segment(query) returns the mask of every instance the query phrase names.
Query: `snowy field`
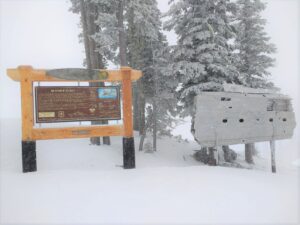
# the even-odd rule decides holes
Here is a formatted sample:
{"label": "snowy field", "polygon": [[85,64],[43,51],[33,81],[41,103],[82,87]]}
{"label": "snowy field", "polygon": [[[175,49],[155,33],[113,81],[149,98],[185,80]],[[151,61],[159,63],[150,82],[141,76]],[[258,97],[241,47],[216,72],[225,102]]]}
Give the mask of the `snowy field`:
{"label": "snowy field", "polygon": [[[50,224],[107,224],[204,224],[234,224],[238,225],[247,224],[300,224],[300,184],[299,125],[293,139],[276,142],[277,174],[270,173],[270,150],[267,142],[258,145],[259,153],[255,160],[256,164],[252,170],[244,169],[206,166],[194,160],[191,156],[199,147],[194,141],[177,143],[174,139],[165,138],[158,141],[158,152],[152,153],[136,152],[136,169],[126,171],[122,167],[122,151],[121,138],[112,138],[112,146],[89,146],[89,139],[37,141],[37,160],[38,172],[23,174],[21,166],[21,123],[19,119],[21,114],[20,103],[20,90],[19,83],[11,81],[6,75],[6,69],[26,64],[31,65],[35,68],[50,68],[81,67],[84,57],[83,44],[78,42],[79,26],[79,17],[69,12],[70,1],[50,0],[38,1],[34,0],[20,1],[0,0],[0,160],[0,225],[19,224],[37,225]],[[293,98],[293,104],[298,122],[300,117],[299,72],[299,0],[268,0],[268,6],[264,16],[268,20],[267,31],[278,48],[276,67],[272,69],[272,80],[282,89],[282,93],[287,94]],[[184,124],[175,130],[175,134],[191,139],[191,135],[187,132],[190,128],[190,124]],[[168,0],[158,0],[160,8],[165,13],[168,8]],[[241,146],[234,146],[238,153],[238,161],[242,163],[244,156]],[[168,32],[167,36],[170,44],[176,44],[175,32]],[[135,139],[136,149],[140,138],[136,135]]]}
{"label": "snowy field", "polygon": [[[121,168],[122,162],[121,138],[113,138],[111,146],[89,146],[89,139],[42,141],[37,142],[37,152],[38,172],[25,174],[21,173],[21,128],[19,120],[6,119],[1,121],[0,160],[1,165],[0,182],[0,225],[15,224],[285,224],[299,224],[299,166],[299,162],[286,157],[289,149],[281,149],[277,150],[278,174],[270,173],[269,150],[267,145],[259,145],[259,155],[255,158],[256,164],[252,170],[220,167],[211,167],[203,165],[191,158],[192,152],[200,147],[192,141],[188,143],[184,142],[179,143],[169,138],[160,139],[158,143],[158,152],[153,153],[136,152],[137,169],[125,170]],[[239,161],[243,158],[243,152],[239,150]],[[138,145],[138,137],[135,138],[136,150]],[[289,140],[283,141],[283,145],[288,144]]]}

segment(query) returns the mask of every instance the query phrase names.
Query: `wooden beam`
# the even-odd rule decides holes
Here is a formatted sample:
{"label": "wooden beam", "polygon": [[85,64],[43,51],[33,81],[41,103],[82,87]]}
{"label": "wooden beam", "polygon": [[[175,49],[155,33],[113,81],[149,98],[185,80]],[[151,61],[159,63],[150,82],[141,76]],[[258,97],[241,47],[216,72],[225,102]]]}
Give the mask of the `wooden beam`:
{"label": "wooden beam", "polygon": [[7,69],[7,74],[12,80],[16,81],[20,81],[21,79],[21,75],[19,70],[17,69]]}
{"label": "wooden beam", "polygon": [[123,115],[124,133],[124,137],[132,137],[133,135],[133,128],[132,109],[132,93],[131,72],[130,68],[126,67],[122,67],[121,69],[123,81],[122,79],[122,95],[123,111]]}
{"label": "wooden beam", "polygon": [[30,67],[23,67],[19,69],[19,72],[21,76],[21,97],[22,125],[22,140],[25,141],[29,141],[33,140],[32,137],[32,130],[34,123],[34,108],[33,99],[32,82],[29,78],[31,73],[32,68]]}
{"label": "wooden beam", "polygon": [[91,137],[108,136],[122,136],[124,132],[124,127],[121,125],[109,125],[107,126],[84,126],[80,127],[58,128],[38,128],[40,129],[34,128],[32,131],[32,138],[35,140],[62,139],[77,138],[87,138]]}
{"label": "wooden beam", "polygon": [[[28,66],[21,66],[16,69],[7,69],[7,74],[12,80],[17,81],[21,81],[21,75],[20,71],[25,68],[29,69],[30,67],[31,69],[30,79],[34,81],[45,81],[50,82],[48,81],[67,82],[78,82],[78,80],[64,80],[56,78],[49,76],[46,75],[46,71],[44,70],[33,70],[32,67]],[[107,74],[109,75],[107,79],[103,80],[100,81],[102,82],[111,82],[122,81],[122,74],[121,70],[104,70],[109,73]],[[124,67],[131,71],[131,81],[135,81],[141,78],[142,74],[142,72],[138,70],[133,70],[129,67]],[[84,82],[99,82],[99,80],[94,80],[88,81],[84,80]]]}

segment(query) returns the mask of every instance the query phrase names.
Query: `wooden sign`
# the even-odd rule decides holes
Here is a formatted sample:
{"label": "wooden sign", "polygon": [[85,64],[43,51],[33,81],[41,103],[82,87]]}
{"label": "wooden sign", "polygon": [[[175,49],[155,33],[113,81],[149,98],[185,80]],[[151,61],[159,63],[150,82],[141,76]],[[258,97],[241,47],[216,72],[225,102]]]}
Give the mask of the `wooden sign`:
{"label": "wooden sign", "polygon": [[[131,69],[130,67],[121,67],[120,70],[94,70],[69,68],[49,70],[34,69],[30,66],[21,66],[15,69],[8,69],[7,74],[13,80],[20,82],[21,90],[22,120],[22,154],[23,172],[31,172],[37,170],[36,155],[36,140],[42,140],[76,138],[85,138],[105,136],[123,136],[123,163],[125,169],[135,168],[135,156],[133,130],[132,107],[132,82],[138,80],[142,75],[141,71]],[[102,125],[65,127],[39,128],[34,126],[35,116],[37,122],[55,122],[70,121],[120,119],[120,90],[116,87],[38,87],[33,91],[33,86],[34,82],[75,82],[119,82],[121,86],[122,100],[123,123],[114,125],[110,124]],[[35,90],[36,96],[36,103],[33,94]]]}
{"label": "wooden sign", "polygon": [[121,119],[120,100],[120,92],[118,87],[91,87],[88,86],[84,87],[35,87],[36,101],[36,122],[39,123],[63,122],[82,121],[116,120]]}

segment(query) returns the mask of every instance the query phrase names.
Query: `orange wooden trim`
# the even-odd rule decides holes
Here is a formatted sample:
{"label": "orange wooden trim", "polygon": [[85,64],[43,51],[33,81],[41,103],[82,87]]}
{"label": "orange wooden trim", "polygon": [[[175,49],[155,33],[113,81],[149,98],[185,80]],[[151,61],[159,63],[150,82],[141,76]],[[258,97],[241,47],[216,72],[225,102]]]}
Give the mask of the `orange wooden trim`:
{"label": "orange wooden trim", "polygon": [[78,138],[87,138],[91,137],[108,136],[122,136],[124,133],[124,127],[121,125],[110,125],[106,126],[84,126],[80,127],[58,128],[38,128],[40,129],[34,128],[32,131],[32,136],[33,140],[40,140],[57,139]]}
{"label": "orange wooden trim", "polygon": [[[20,66],[22,67],[18,67],[18,69],[7,69],[7,74],[12,80],[17,81],[21,81],[21,74],[20,70],[26,68],[32,68],[31,72],[30,79],[34,81],[53,81],[74,82],[78,82],[78,80],[70,81],[72,80],[64,80],[56,78],[49,76],[46,75],[46,71],[44,70],[33,70],[32,67],[26,66]],[[102,82],[108,82],[121,81],[122,79],[122,72],[119,70],[104,70],[107,71],[109,75],[107,79],[103,80],[100,81]],[[132,70],[132,69],[128,67],[131,71],[131,81],[135,81],[141,78],[142,74],[142,72],[138,70]],[[99,82],[99,80],[95,80],[87,81],[86,80],[82,82]]]}
{"label": "orange wooden trim", "polygon": [[32,89],[33,89],[31,80],[27,78],[29,77],[31,72],[31,68],[29,67],[21,67],[19,71],[21,75],[21,96],[22,126],[22,140],[24,141],[28,140],[32,140],[32,130],[34,123],[34,112],[33,93]]}
{"label": "orange wooden trim", "polygon": [[20,81],[21,79],[21,75],[19,70],[17,69],[7,69],[7,74],[12,80],[16,81]]}
{"label": "orange wooden trim", "polygon": [[132,137],[133,135],[133,127],[132,108],[132,89],[131,76],[131,72],[130,68],[126,67],[122,67],[121,69],[123,81],[122,79],[122,94],[123,112],[123,116],[124,132],[124,136],[127,137]]}

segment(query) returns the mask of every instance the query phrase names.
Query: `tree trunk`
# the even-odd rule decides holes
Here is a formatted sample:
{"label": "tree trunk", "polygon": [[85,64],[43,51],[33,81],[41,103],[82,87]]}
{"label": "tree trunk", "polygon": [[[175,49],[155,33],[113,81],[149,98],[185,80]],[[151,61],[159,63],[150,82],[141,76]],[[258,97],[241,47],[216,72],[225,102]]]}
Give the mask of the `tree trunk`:
{"label": "tree trunk", "polygon": [[[103,69],[104,67],[102,56],[102,55],[96,52],[96,45],[95,41],[91,38],[91,35],[95,34],[99,28],[97,26],[94,21],[97,19],[97,13],[95,8],[89,2],[85,2],[82,0],[80,2],[81,17],[81,21],[83,29],[84,44],[85,48],[86,58],[86,64],[88,69]],[[90,138],[90,140],[91,144],[95,145],[99,145],[101,144],[100,137],[92,137],[94,138]],[[92,121],[91,123],[92,125],[101,124],[108,124],[108,121]],[[91,86],[104,86],[104,82],[92,83],[94,82],[88,84]],[[106,144],[110,145],[110,138],[108,137],[103,137],[103,143]]]}
{"label": "tree trunk", "polygon": [[147,130],[150,124],[150,122],[152,119],[152,115],[150,115],[150,116],[147,121],[147,122],[144,127],[144,128],[141,133],[140,136],[141,136],[140,138],[139,151],[142,151],[143,149],[144,142],[147,132]]}
{"label": "tree trunk", "polygon": [[146,105],[145,101],[144,90],[142,80],[141,78],[138,82],[137,80],[138,98],[137,96],[138,100],[138,115],[139,123],[138,121],[139,127],[139,134],[142,135],[145,128],[145,105]]}
{"label": "tree trunk", "polygon": [[[90,32],[91,25],[89,24],[90,22],[90,17],[89,15],[90,13],[86,3],[82,0],[80,0],[80,4],[81,22],[83,30],[83,35],[85,51],[86,59],[86,65],[88,69],[92,69],[92,57],[93,57],[91,52],[92,50],[92,49],[89,36],[91,31]],[[100,145],[100,138],[94,138],[94,137],[90,139],[91,144],[94,145]],[[89,84],[92,85],[92,83]]]}
{"label": "tree trunk", "polygon": [[217,160],[215,158],[215,153],[214,155],[215,149],[212,147],[201,147],[201,149],[194,154],[195,159],[199,161],[209,165],[216,166],[217,164]]}
{"label": "tree trunk", "polygon": [[80,5],[81,21],[83,32],[83,37],[85,50],[86,60],[86,65],[88,69],[91,69],[91,62],[90,53],[89,40],[88,35],[87,14],[87,10],[83,0],[80,0]]}
{"label": "tree trunk", "polygon": [[137,86],[136,83],[133,87],[133,128],[135,131],[139,131],[140,114],[139,112],[140,108],[138,102],[139,104],[139,91]]}
{"label": "tree trunk", "polygon": [[229,147],[230,146],[225,145],[227,146],[222,146],[222,149],[224,153],[224,158],[225,162],[231,162],[230,158]]}
{"label": "tree trunk", "polygon": [[153,128],[153,151],[156,151],[157,149],[157,103],[155,97],[153,99],[153,114],[152,118]]}
{"label": "tree trunk", "polygon": [[237,155],[232,149],[230,149],[228,145],[224,145],[226,146],[222,146],[222,149],[224,153],[224,158],[225,162],[227,162],[232,163],[235,159],[236,161]]}
{"label": "tree trunk", "polygon": [[253,154],[255,150],[255,144],[253,143],[247,143],[249,144],[245,144],[245,161],[248,163],[252,164],[254,163],[253,158]]}
{"label": "tree trunk", "polygon": [[124,0],[119,0],[117,15],[119,32],[119,47],[120,65],[123,66],[127,66],[126,49],[126,38],[124,26]]}
{"label": "tree trunk", "polygon": [[146,132],[140,136],[139,150],[140,151],[144,150],[143,149],[144,141],[146,136]]}
{"label": "tree trunk", "polygon": [[209,158],[208,165],[215,166],[217,165],[217,161],[215,157],[215,153],[214,155],[215,149],[213,147],[209,147],[208,149],[209,153]]}
{"label": "tree trunk", "polygon": [[[133,82],[133,128],[135,131],[139,131],[139,120],[140,122],[139,115],[139,89],[136,81],[134,84]],[[132,43],[135,38],[135,32],[136,34],[134,20],[135,16],[134,7],[130,7],[129,11],[128,20],[128,31],[127,31],[129,42],[131,42]],[[128,49],[128,55],[127,55],[129,66],[136,69],[140,67],[137,66],[137,59],[136,55],[137,55],[136,45],[130,49]]]}

